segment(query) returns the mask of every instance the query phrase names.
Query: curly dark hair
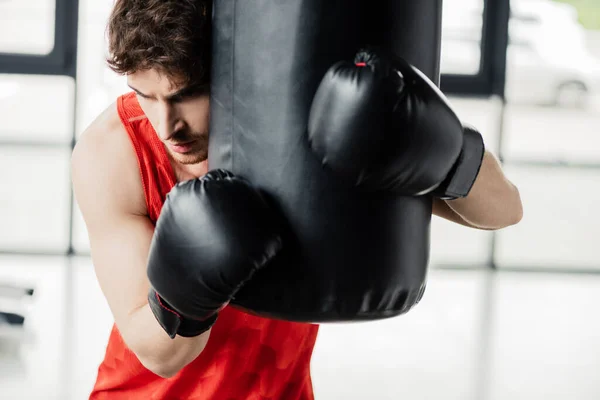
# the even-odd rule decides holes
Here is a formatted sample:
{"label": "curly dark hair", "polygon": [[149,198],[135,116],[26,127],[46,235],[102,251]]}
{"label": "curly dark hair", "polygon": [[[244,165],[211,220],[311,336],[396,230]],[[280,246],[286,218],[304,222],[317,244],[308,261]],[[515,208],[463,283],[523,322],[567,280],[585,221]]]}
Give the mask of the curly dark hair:
{"label": "curly dark hair", "polygon": [[212,0],[116,0],[107,25],[107,31],[109,55],[107,59],[108,66],[114,71],[120,74],[129,74],[148,69],[156,69],[181,86],[197,86],[208,85],[210,78],[211,52],[211,34]]}

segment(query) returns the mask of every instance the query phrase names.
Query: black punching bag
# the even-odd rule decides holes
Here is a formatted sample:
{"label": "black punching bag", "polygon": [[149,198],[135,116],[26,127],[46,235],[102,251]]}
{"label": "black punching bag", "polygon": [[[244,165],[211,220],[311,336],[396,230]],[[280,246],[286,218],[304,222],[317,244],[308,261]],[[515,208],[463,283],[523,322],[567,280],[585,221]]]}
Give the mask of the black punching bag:
{"label": "black punching bag", "polygon": [[340,60],[352,60],[357,51],[366,46],[379,46],[404,58],[438,83],[442,0],[213,0],[213,67],[209,153],[209,169],[224,168],[244,178],[263,191],[282,215],[286,225],[283,253],[271,264],[257,273],[237,294],[231,305],[259,315],[281,319],[310,322],[345,321],[380,319],[405,313],[419,301],[425,288],[429,255],[429,238],[432,202],[430,197],[400,197],[392,194],[364,193],[347,187],[326,170],[308,147],[307,122],[312,100],[318,86],[328,68]]}

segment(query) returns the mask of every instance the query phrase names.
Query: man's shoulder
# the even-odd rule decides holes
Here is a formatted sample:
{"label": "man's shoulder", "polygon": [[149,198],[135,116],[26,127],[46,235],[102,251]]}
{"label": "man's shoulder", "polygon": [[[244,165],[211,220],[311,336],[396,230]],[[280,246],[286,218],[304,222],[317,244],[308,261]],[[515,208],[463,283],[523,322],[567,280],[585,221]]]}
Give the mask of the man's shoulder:
{"label": "man's shoulder", "polygon": [[127,140],[126,130],[118,114],[116,102],[108,106],[103,112],[98,115],[84,131],[81,135],[78,140],[77,146],[84,147],[109,147],[117,145]]}
{"label": "man's shoulder", "polygon": [[128,203],[135,202],[135,209],[139,208],[139,201],[143,196],[143,189],[141,183],[136,155],[126,130],[118,114],[116,102],[108,107],[87,127],[78,140],[71,157],[71,163],[74,186],[88,190],[91,181],[98,186],[95,190],[121,193]]}

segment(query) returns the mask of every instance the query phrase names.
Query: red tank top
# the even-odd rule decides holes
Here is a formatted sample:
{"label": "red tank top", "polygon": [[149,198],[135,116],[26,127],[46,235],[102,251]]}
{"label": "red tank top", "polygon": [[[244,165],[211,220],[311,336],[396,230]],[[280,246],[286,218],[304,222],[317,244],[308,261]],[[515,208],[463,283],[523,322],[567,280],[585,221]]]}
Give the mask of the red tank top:
{"label": "red tank top", "polygon": [[[90,396],[90,400],[209,400],[305,400],[314,399],[310,372],[310,363],[319,325],[294,323],[263,318],[244,313],[231,307],[225,307],[212,330],[206,347],[199,357],[182,369],[176,376],[166,379],[160,377],[145,368],[127,347],[119,333],[117,326],[113,325],[104,359],[99,367],[96,383]],[[134,92],[117,98],[118,113],[127,131],[138,158],[149,217],[155,223],[166,196],[177,181],[164,148],[138,103]]]}

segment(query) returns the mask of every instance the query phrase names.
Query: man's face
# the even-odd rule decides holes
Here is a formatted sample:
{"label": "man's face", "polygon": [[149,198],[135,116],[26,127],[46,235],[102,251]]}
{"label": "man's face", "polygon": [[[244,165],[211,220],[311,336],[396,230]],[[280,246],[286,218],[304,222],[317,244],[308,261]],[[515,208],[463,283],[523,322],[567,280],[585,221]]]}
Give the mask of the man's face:
{"label": "man's face", "polygon": [[207,159],[209,118],[209,98],[208,93],[204,93],[197,88],[175,86],[167,76],[151,69],[128,75],[127,80],[128,84],[137,94],[139,104],[163,143],[175,161],[186,165],[199,163]]}

